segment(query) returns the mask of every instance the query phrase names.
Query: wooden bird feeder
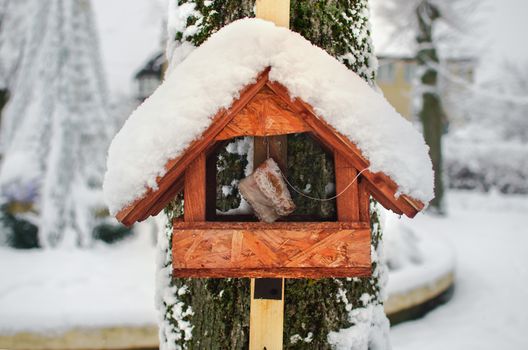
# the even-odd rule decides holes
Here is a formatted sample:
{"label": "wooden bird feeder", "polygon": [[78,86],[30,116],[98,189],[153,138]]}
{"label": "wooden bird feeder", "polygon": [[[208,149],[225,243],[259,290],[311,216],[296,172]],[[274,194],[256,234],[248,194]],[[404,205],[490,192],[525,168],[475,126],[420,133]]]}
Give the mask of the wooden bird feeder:
{"label": "wooden bird feeder", "polygon": [[[178,157],[167,162],[165,175],[157,180],[158,187],[119,212],[117,217],[122,223],[129,225],[157,214],[180,192],[184,192],[184,218],[174,222],[173,246],[173,277],[262,277],[311,278],[367,276],[371,273],[371,239],[369,205],[370,196],[395,213],[413,217],[425,207],[422,203],[405,195],[396,196],[397,184],[383,173],[375,173],[368,171],[369,163],[355,144],[317,115],[311,105],[300,99],[292,99],[288,90],[282,84],[269,80],[267,68],[259,76],[255,83],[245,87],[230,108],[218,112],[207,129]],[[284,221],[270,223],[256,222],[254,216],[240,217],[219,217],[216,213],[216,151],[228,140],[243,136],[268,137],[296,133],[309,133],[321,146],[332,154],[335,166],[336,193],[344,193],[336,199],[337,218],[334,222]]]}

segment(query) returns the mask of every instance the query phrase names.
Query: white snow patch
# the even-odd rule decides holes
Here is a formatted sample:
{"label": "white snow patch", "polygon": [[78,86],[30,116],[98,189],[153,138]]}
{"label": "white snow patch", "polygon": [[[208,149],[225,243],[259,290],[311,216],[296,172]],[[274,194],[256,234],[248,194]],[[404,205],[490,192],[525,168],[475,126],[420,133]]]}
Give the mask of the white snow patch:
{"label": "white snow patch", "polygon": [[384,227],[384,240],[386,256],[390,270],[390,276],[387,287],[387,293],[390,295],[404,293],[413,289],[426,286],[435,282],[450,272],[455,271],[456,261],[455,251],[452,243],[443,236],[429,232],[412,229],[413,222],[404,221],[393,215],[388,214]]}
{"label": "white snow patch", "polygon": [[454,296],[450,302],[428,314],[425,318],[396,326],[390,331],[394,350],[406,350],[475,349],[484,350],[507,349],[528,349],[528,338],[525,333],[528,328],[528,290],[526,281],[528,280],[528,230],[526,224],[526,214],[528,210],[528,196],[505,196],[494,193],[487,195],[458,192],[449,192],[447,198],[448,217],[437,217],[429,215],[418,215],[412,222],[402,217],[403,223],[407,226],[412,225],[416,232],[422,232],[428,236],[438,237],[452,242],[457,256],[456,267],[457,274]]}
{"label": "white snow patch", "polygon": [[390,349],[388,332],[389,328],[388,324],[389,322],[386,317],[382,305],[373,305],[371,304],[366,307],[352,310],[350,320],[354,325],[348,328],[329,333],[328,338],[333,347],[338,350],[379,350]]}
{"label": "white snow patch", "polygon": [[374,172],[384,172],[398,184],[398,192],[427,203],[433,196],[433,174],[431,164],[423,138],[408,121],[401,117],[387,101],[358,76],[321,49],[312,45],[298,34],[259,19],[245,19],[234,22],[220,30],[173,69],[162,85],[129,118],[110,146],[104,188],[105,198],[113,214],[144,195],[148,188],[156,189],[156,177],[164,175],[166,162],[179,156],[211,123],[211,119],[220,109],[229,107],[237,97],[242,88],[254,82],[259,73],[271,66],[270,79],[284,84],[294,97],[299,97],[313,106],[317,114],[355,143],[370,162],[370,170]]}
{"label": "white snow patch", "polygon": [[156,324],[157,320],[154,303],[155,250],[149,234],[143,232],[139,238],[113,246],[98,244],[93,249],[29,250],[14,250],[0,247],[0,275],[2,279],[0,286],[0,334],[12,334],[20,332],[36,332],[50,335],[62,333],[74,328],[97,328],[119,326],[142,326]]}

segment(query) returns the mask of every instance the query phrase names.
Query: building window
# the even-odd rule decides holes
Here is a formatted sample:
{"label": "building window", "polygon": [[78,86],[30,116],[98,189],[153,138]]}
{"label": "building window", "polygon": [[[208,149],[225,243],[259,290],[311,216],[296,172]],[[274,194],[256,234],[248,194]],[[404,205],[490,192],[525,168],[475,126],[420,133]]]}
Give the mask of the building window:
{"label": "building window", "polygon": [[138,100],[142,101],[151,95],[157,88],[161,83],[161,81],[157,75],[151,75],[145,74],[137,78],[138,90],[137,96]]}
{"label": "building window", "polygon": [[407,62],[406,61],[404,70],[405,80],[407,82],[411,84],[415,77],[415,67],[414,63],[411,63]]}
{"label": "building window", "polygon": [[395,79],[395,70],[394,63],[388,63],[390,62],[384,63],[382,62],[379,67],[378,72],[378,81],[381,83],[393,83]]}

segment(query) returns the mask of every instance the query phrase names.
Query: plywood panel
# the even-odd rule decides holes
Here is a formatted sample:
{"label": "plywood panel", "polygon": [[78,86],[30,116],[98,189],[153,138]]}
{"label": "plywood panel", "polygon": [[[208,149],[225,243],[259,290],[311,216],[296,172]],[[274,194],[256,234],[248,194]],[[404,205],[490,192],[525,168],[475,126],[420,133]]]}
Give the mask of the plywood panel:
{"label": "plywood panel", "polygon": [[306,132],[310,130],[308,126],[299,115],[292,111],[290,107],[284,102],[273,92],[268,87],[264,87],[258,94],[254,96],[251,100],[230,122],[215,139],[220,140],[225,140],[240,136],[270,136]]}
{"label": "plywood panel", "polygon": [[250,223],[205,223],[197,225],[185,223],[175,223],[173,241],[173,258],[174,276],[183,277],[307,277],[315,278],[326,277],[341,277],[364,276],[370,274],[370,230],[366,224],[328,223],[276,223],[272,224]]}

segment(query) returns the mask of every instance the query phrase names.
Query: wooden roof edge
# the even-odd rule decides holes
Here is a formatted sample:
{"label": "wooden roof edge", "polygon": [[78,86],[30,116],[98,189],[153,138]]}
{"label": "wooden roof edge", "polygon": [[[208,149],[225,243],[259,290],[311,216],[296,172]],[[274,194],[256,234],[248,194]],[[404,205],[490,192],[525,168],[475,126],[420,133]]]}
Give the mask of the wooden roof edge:
{"label": "wooden roof edge", "polygon": [[[186,166],[181,166],[182,163],[188,164],[201,152],[205,150],[210,143],[214,141],[216,136],[229,122],[266,84],[269,79],[269,72],[272,67],[268,67],[258,75],[255,82],[243,88],[239,93],[239,97],[228,110],[222,109],[212,118],[213,121],[197,140],[193,141],[179,156],[167,162],[165,175],[156,179],[158,186],[157,191],[149,188],[145,194],[120,210],[115,216],[117,220],[126,226],[130,226],[136,222],[144,220],[150,216],[157,215],[171,199],[164,195],[185,171]],[[165,203],[156,203],[161,197]]]}
{"label": "wooden roof edge", "polygon": [[[421,201],[415,199],[407,195],[403,195],[402,193],[401,198],[404,200],[411,206],[415,209],[416,213],[420,212],[425,208],[425,204]],[[415,215],[411,216],[414,217],[414,216]]]}
{"label": "wooden roof edge", "polygon": [[[265,84],[278,95],[286,103],[295,111],[306,116],[319,124],[314,128],[328,129],[335,138],[333,141],[328,139],[328,133],[321,132],[318,138],[323,142],[327,142],[331,148],[340,148],[339,145],[344,146],[349,152],[342,152],[360,171],[369,167],[370,163],[362,154],[355,144],[320,117],[316,113],[313,107],[308,103],[298,98],[292,99],[287,88],[278,82],[269,81]],[[383,173],[373,173],[369,171],[365,171],[363,175],[372,186],[381,186],[380,181],[386,184],[375,194],[379,201],[381,195],[386,197],[379,202],[384,202],[388,208],[399,214],[404,214],[411,218],[413,217],[425,207],[423,203],[407,195],[403,195],[397,196],[397,184],[387,175]],[[352,157],[356,159],[349,159]]]}
{"label": "wooden roof edge", "polygon": [[[267,86],[273,91],[296,112],[308,117],[312,122],[316,121],[320,131],[326,131],[319,134],[317,129],[312,131],[318,134],[320,140],[329,144],[334,149],[339,148],[348,152],[342,152],[359,170],[369,167],[370,163],[362,154],[355,144],[317,115],[311,105],[299,99],[292,99],[286,87],[277,82],[269,81],[270,66],[257,77],[256,82],[247,86],[239,92],[239,97],[228,110],[221,110],[213,117],[213,121],[204,133],[184,150],[179,157],[168,161],[166,167],[166,174],[156,180],[158,184],[158,190],[149,189],[143,196],[119,211],[116,215],[117,220],[129,227],[136,222],[145,220],[150,216],[157,215],[183,187],[179,188],[175,183],[179,183],[186,167],[182,165],[188,164],[214,140],[216,136],[243,107],[260,91],[262,87]],[[406,195],[396,196],[397,185],[390,177],[383,173],[372,173],[366,170],[363,175],[372,186],[377,187],[382,186],[372,195],[389,209],[412,218],[425,207],[423,203]],[[336,139],[329,140],[329,133]]]}

